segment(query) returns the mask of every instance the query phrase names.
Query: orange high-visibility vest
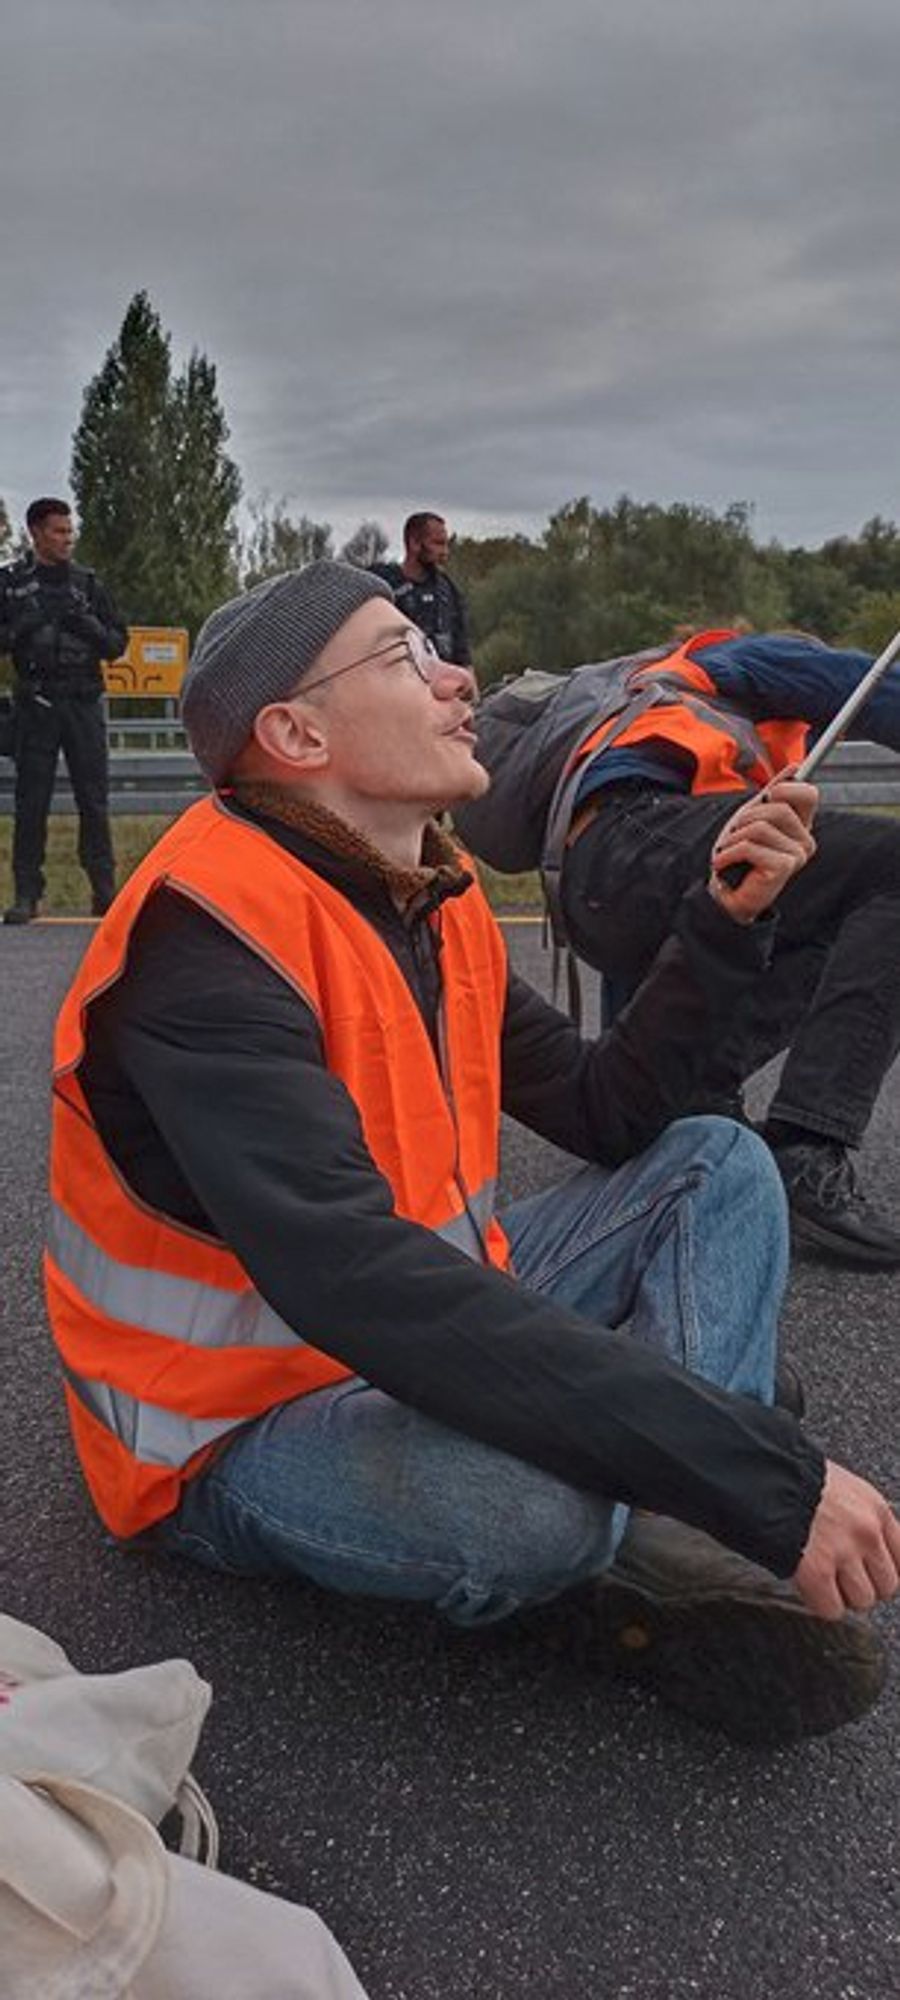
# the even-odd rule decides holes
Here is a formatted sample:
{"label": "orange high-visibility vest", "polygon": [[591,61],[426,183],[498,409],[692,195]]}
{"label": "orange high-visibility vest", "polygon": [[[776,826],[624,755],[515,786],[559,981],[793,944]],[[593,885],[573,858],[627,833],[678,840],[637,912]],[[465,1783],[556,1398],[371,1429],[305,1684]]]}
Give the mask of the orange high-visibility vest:
{"label": "orange high-visibility vest", "polygon": [[296,1323],[289,1326],[265,1303],[238,1259],[220,1242],[154,1211],[129,1190],[105,1150],[79,1080],[91,1003],[122,974],[133,929],[147,899],[162,883],[198,903],[266,960],[313,1010],[321,1027],[327,1066],[345,1084],[359,1111],[369,1151],[392,1189],[397,1215],[436,1231],[471,1257],[505,1268],[509,1247],[494,1214],[500,1107],[499,1052],[507,973],[502,937],[476,885],[441,909],[442,1059],[438,1062],[417,1004],[389,949],[345,897],[256,827],[234,816],[217,800],[204,800],[182,816],[138,867],[97,932],[61,1010],[55,1042],[51,1176],[52,1214],[45,1268],[50,1320],[63,1365],[66,1397],[74,1439],[95,1506],[115,1535],[131,1536],[176,1508],[184,1482],[198,1473],[227,1432],[276,1405],[341,1379],[352,1371],[315,1346],[316,1326],[303,1323],[302,1272],[298,1272]]}
{"label": "orange high-visibility vest", "polygon": [[753,723],[731,705],[692,654],[707,645],[738,637],[736,631],[706,631],[692,636],[669,654],[635,673],[631,683],[637,699],[646,681],[671,688],[673,700],[646,706],[629,723],[626,711],[604,719],[580,744],[575,761],[583,765],[614,737],[615,749],[659,739],[684,748],[693,760],[692,794],[755,790],[788,765],[799,761],[805,753],[808,724],[800,720],[778,720]]}

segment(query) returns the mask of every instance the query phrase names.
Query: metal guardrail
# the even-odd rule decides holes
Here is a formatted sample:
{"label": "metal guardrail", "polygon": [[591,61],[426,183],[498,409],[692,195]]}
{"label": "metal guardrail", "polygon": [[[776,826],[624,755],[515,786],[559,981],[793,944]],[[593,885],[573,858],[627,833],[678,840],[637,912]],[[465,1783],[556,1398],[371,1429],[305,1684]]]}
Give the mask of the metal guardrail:
{"label": "metal guardrail", "polygon": [[[123,721],[113,720],[110,725],[110,806],[113,814],[163,814],[172,817],[209,790],[177,723],[148,718]],[[830,805],[900,808],[900,755],[867,743],[841,744],[821,772],[820,781],[823,800]],[[0,816],[13,811],[14,766],[8,759],[0,758]],[[51,811],[69,815],[76,809],[62,759]]]}
{"label": "metal guardrail", "polygon": [[[206,794],[208,786],[189,750],[173,751],[110,752],[110,810],[112,814],[178,814],[193,800]],[[52,814],[73,814],[76,810],[72,792],[62,761],[51,805]],[[12,814],[14,807],[14,767],[8,760],[0,759],[0,816]]]}
{"label": "metal guardrail", "polygon": [[110,751],[137,751],[186,750],[187,741],[183,727],[176,717],[164,715],[122,718],[112,714],[107,723],[107,738]]}
{"label": "metal guardrail", "polygon": [[824,801],[829,805],[882,807],[900,807],[900,754],[868,742],[846,742],[838,745],[816,778]]}

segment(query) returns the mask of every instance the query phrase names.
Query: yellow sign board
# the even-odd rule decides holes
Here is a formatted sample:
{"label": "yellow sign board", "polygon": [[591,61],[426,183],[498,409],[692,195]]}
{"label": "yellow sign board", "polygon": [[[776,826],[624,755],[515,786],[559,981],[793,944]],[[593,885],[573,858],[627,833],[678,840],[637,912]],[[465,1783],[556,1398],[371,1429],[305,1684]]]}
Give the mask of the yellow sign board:
{"label": "yellow sign board", "polygon": [[173,696],[179,693],[188,661],[188,634],[184,628],[157,628],[134,626],[129,629],[128,645],[122,659],[104,664],[104,676],[107,693],[111,696]]}

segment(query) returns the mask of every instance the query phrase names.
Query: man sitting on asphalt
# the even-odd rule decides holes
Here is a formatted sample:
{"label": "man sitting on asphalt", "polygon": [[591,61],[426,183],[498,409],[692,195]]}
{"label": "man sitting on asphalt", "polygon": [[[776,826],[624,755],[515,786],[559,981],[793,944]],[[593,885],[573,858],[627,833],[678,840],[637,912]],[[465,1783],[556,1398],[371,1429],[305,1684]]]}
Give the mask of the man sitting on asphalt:
{"label": "man sitting on asphalt", "polygon": [[[740,796],[748,796],[805,753],[810,736],[829,723],[872,662],[864,652],[831,648],[806,634],[704,632],[643,657],[607,712],[598,714],[569,747],[578,778],[566,838],[560,841],[559,911],[574,952],[601,972],[619,998],[633,991],[656,958],[683,895],[707,876],[710,853]],[[781,896],[770,976],[749,986],[716,1030],[724,1064],[720,1078],[711,1065],[701,1111],[720,1104],[734,1075],[744,1079],[787,1046],[788,1054],[763,1130],[782,1173],[796,1236],[851,1263],[889,1266],[900,1262],[900,1228],[869,1199],[858,1183],[851,1155],[863,1140],[883,1079],[900,1049],[900,826],[891,818],[826,808],[816,819],[817,858]],[[856,716],[851,734],[900,750],[900,671],[895,665]],[[492,829],[496,799],[465,807],[460,822],[465,842],[486,860],[496,860]],[[513,823],[526,812],[526,772],[519,766],[509,788]],[[479,753],[493,770],[494,757],[486,734]],[[497,720],[496,755],[509,754]],[[506,818],[499,832],[506,846],[514,829]]]}
{"label": "man sitting on asphalt", "polygon": [[[487,785],[474,753],[471,672],[440,660],[375,576],[326,561],[270,580],[215,612],[201,631],[183,691],[185,728],[217,795],[187,810],[137,869],[94,938],[61,1012],[56,1041],[49,1301],[74,1436],[93,1499],[108,1528],[218,1568],[427,1603],[464,1626],[500,1619],[569,1592],[573,1636],[589,1626],[597,1665],[632,1671],[699,1720],[751,1740],[780,1741],[833,1728],[865,1712],[883,1684],[884,1651],[863,1613],[900,1584],[900,1522],[870,1484],[824,1458],[786,1409],[771,1407],[778,1314],[787,1262],[784,1198],[770,1155],[754,1134],[726,1119],[678,1119],[702,1080],[710,1015],[764,974],[774,898],[811,853],[812,788],[788,783],[735,812],[719,860],[752,864],[740,889],[698,885],[626,1020],[593,1044],[509,970],[500,932],[458,852],[431,815]],[[500,1108],[588,1163],[572,1179],[497,1216],[494,1205]]]}

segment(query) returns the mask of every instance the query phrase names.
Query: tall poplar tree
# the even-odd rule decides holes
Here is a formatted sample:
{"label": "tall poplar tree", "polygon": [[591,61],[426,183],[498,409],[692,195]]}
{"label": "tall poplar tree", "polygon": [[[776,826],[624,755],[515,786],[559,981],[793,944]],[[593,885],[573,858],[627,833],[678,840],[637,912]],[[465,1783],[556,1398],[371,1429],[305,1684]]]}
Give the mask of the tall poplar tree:
{"label": "tall poplar tree", "polygon": [[185,624],[193,636],[206,614],[235,588],[236,506],[242,489],[238,469],[225,451],[229,431],[217,395],[215,366],[195,350],[180,373],[173,373],[170,340],[144,291],[131,300],[118,336],[86,390],[73,445],[71,481],[80,520],[79,559],[97,568],[129,622]]}

